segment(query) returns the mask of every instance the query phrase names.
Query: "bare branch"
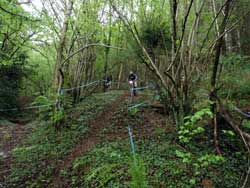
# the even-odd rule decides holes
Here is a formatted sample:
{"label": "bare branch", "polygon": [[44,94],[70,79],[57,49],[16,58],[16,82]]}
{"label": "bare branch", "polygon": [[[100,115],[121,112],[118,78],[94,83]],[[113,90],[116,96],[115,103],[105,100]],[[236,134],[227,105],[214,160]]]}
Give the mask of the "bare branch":
{"label": "bare branch", "polygon": [[18,14],[19,13],[15,13],[8,10],[0,5],[0,10],[4,11],[4,12],[16,17],[18,17],[28,20],[36,22],[37,21],[42,21],[38,19],[34,20],[26,16]]}
{"label": "bare branch", "polygon": [[108,48],[112,48],[122,50],[124,50],[124,48],[123,48],[112,46],[107,45],[103,44],[93,43],[94,44],[89,44],[85,46],[82,47],[71,54],[61,63],[63,64],[67,62],[67,61],[75,55],[82,51],[86,49],[94,46],[98,46]]}
{"label": "bare branch", "polygon": [[191,8],[194,0],[191,0],[190,4],[189,5],[188,10],[184,18],[184,21],[182,27],[182,35],[180,40],[180,44],[175,54],[175,56],[173,60],[169,66],[168,67],[166,71],[168,72],[176,61],[180,50],[182,46],[182,41],[183,41],[186,29],[186,25],[188,18],[189,17]]}

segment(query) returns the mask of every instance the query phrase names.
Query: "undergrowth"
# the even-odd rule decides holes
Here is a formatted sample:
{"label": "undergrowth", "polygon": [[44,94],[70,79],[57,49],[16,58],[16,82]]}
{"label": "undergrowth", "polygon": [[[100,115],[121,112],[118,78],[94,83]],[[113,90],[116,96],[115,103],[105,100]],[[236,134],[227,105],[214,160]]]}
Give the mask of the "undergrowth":
{"label": "undergrowth", "polygon": [[11,174],[6,183],[5,187],[32,188],[46,187],[50,184],[52,177],[55,172],[55,168],[57,164],[57,161],[66,157],[68,151],[78,142],[81,137],[85,135],[88,130],[88,122],[93,119],[104,110],[105,106],[115,101],[118,96],[121,95],[121,92],[110,92],[108,93],[92,95],[75,107],[66,110],[66,122],[64,128],[58,131],[54,127],[51,122],[43,122],[35,121],[28,125],[26,125],[32,127],[33,131],[28,135],[23,144],[13,150],[13,154],[15,162],[15,166],[11,170]]}
{"label": "undergrowth", "polygon": [[[212,182],[213,188],[232,188],[239,187],[242,175],[245,170],[246,159],[242,149],[237,147],[239,144],[237,140],[231,132],[225,131],[221,131],[223,138],[223,142],[220,142],[223,153],[223,157],[218,157],[214,155],[214,150],[212,134],[212,128],[203,124],[204,130],[196,132],[196,120],[192,121],[192,117],[203,116],[203,114],[196,114],[187,118],[189,123],[182,131],[188,130],[196,133],[186,142],[181,142],[182,139],[177,138],[181,135],[187,137],[186,132],[177,132],[155,129],[148,138],[138,137],[134,138],[136,148],[136,152],[140,157],[138,167],[134,168],[131,158],[130,144],[128,138],[119,138],[112,142],[104,140],[93,148],[86,154],[75,159],[71,168],[65,169],[62,173],[63,177],[67,180],[68,187],[75,188],[125,188],[136,187],[137,185],[152,188],[160,187],[177,188],[199,188],[204,187],[203,183],[204,181]],[[16,164],[9,179],[8,187],[34,187],[38,188],[43,187],[48,187],[55,172],[55,168],[57,164],[57,160],[65,159],[70,148],[87,132],[89,120],[94,119],[103,109],[105,105],[113,102],[120,93],[104,94],[94,95],[76,107],[69,110],[67,119],[73,119],[67,122],[67,127],[58,132],[48,123],[39,123],[33,122],[33,131],[22,145],[15,149],[13,153],[15,158]],[[102,132],[105,136],[105,132],[109,133],[111,129],[124,128],[125,132],[128,123],[137,119],[139,124],[143,123],[140,119],[143,113],[142,109],[135,113],[129,114],[126,110],[128,106],[128,101],[124,101],[115,113],[108,130]],[[165,129],[174,129],[169,124]]]}
{"label": "undergrowth", "polygon": [[[215,188],[233,188],[238,187],[240,178],[244,169],[244,163],[245,161],[235,154],[226,153],[224,157],[225,158],[211,157],[213,155],[204,155],[209,152],[213,153],[212,148],[206,148],[201,150],[198,146],[192,149],[183,147],[176,143],[176,134],[162,134],[156,135],[150,139],[136,141],[137,150],[145,166],[147,179],[149,188],[161,187],[176,188],[197,188],[202,187],[201,183],[205,178],[213,182]],[[73,171],[68,172],[68,178],[72,179],[70,187],[75,188],[85,188],[100,187],[111,188],[120,187],[124,188],[131,187],[131,172],[130,174],[131,156],[128,138],[123,140],[118,142],[111,142],[102,143],[85,155],[75,160],[73,166]],[[186,154],[188,152],[189,152],[188,160],[182,153]],[[196,163],[200,166],[197,167]]]}

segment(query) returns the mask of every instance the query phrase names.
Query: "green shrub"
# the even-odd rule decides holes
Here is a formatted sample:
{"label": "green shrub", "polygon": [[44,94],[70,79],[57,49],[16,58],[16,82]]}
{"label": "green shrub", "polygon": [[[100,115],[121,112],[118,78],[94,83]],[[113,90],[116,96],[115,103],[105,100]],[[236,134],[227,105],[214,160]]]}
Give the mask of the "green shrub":
{"label": "green shrub", "polygon": [[180,141],[184,143],[188,143],[193,137],[194,136],[198,134],[202,133],[206,130],[202,127],[198,126],[198,121],[202,120],[203,117],[207,115],[210,117],[213,115],[209,108],[204,108],[194,114],[195,115],[190,116],[186,116],[184,119],[184,125],[181,125],[178,132],[179,137],[178,135]]}

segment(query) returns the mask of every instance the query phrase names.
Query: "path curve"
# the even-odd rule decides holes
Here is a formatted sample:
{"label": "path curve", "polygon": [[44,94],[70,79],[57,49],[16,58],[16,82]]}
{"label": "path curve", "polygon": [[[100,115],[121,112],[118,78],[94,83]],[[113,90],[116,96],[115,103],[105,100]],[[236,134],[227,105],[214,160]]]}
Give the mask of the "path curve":
{"label": "path curve", "polygon": [[89,130],[87,133],[77,145],[73,148],[71,150],[67,156],[64,160],[60,162],[58,166],[51,184],[51,187],[56,188],[62,188],[66,186],[64,181],[62,177],[60,175],[61,170],[70,168],[74,160],[78,157],[84,154],[89,151],[92,147],[99,143],[102,139],[102,138],[98,133],[106,127],[108,126],[108,122],[110,122],[112,118],[114,113],[123,101],[127,99],[127,95],[126,93],[121,96],[114,102],[106,107],[105,108],[103,112],[94,120],[89,123]]}

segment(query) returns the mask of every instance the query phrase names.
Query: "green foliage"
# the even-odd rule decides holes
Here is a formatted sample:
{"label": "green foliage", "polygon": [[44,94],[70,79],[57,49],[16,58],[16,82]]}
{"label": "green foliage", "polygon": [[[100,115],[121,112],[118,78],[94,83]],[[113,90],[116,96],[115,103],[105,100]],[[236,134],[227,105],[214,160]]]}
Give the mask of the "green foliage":
{"label": "green foliage", "polygon": [[[197,107],[198,111],[193,115],[185,117],[184,122],[178,129],[178,134],[171,134],[165,135],[165,131],[159,128],[151,132],[156,132],[159,137],[138,141],[138,150],[144,155],[144,159],[137,158],[138,165],[131,165],[129,170],[129,161],[128,140],[111,143],[103,143],[92,151],[87,156],[81,157],[74,162],[73,173],[63,169],[62,174],[66,176],[72,176],[72,187],[129,187],[166,187],[173,188],[180,187],[184,188],[199,187],[201,178],[208,177],[214,182],[216,187],[238,187],[244,161],[232,154],[224,157],[228,160],[206,153],[211,153],[212,148],[203,145],[202,149],[198,147],[199,143],[190,143],[193,138],[206,130],[200,125],[206,116],[213,116],[209,109]],[[41,22],[34,21],[32,16],[24,11],[18,0],[1,0],[0,4],[1,8],[0,21],[1,32],[0,37],[0,108],[9,108],[18,106],[20,94],[26,95],[30,98],[38,96],[34,101],[33,105],[49,105],[50,88],[53,76],[53,69],[56,56],[56,48],[60,34],[60,26],[57,22],[58,17],[52,17],[52,12],[57,11],[61,12],[61,8],[52,10],[45,5],[41,13]],[[74,11],[70,18],[63,51],[63,58],[87,44],[100,43],[123,48],[126,50],[121,50],[110,48],[91,47],[82,51],[64,64],[65,86],[71,84],[71,75],[81,77],[85,80],[102,78],[104,61],[110,62],[108,69],[116,77],[121,64],[125,64],[121,80],[131,67],[138,69],[142,79],[156,76],[149,74],[139,66],[137,62],[147,62],[147,58],[126,28],[116,14],[112,14],[106,1],[100,0],[83,2],[76,0],[74,6]],[[105,105],[113,101],[118,94],[108,92],[108,96],[101,94],[87,98],[88,102],[83,102],[74,108],[60,111],[52,111],[52,107],[46,107],[39,109],[39,115],[46,123],[37,124],[25,142],[14,150],[15,165],[11,172],[9,187],[48,187],[55,169],[56,161],[64,158],[67,153],[80,139],[86,133],[88,122],[96,117],[99,112],[103,111]],[[113,2],[124,16],[128,16],[128,21],[134,34],[138,36],[144,48],[162,74],[174,56],[170,29],[172,24],[171,2],[159,0],[137,1],[126,0]],[[185,14],[178,14],[186,11],[189,1],[179,1],[176,21],[177,29],[176,44],[183,56],[181,60],[185,61],[188,54],[191,62],[195,61],[198,67],[193,72],[199,74],[203,80],[208,81],[198,72],[204,68],[199,62],[204,60],[208,45],[214,41],[214,27],[205,37],[213,15],[208,13],[206,2],[199,18],[199,24],[194,22],[197,16],[195,10],[199,5],[195,8],[191,7],[186,27],[182,29]],[[218,95],[232,99],[244,98],[247,102],[250,94],[249,78],[250,67],[247,58],[235,53],[222,58],[221,64],[224,71],[220,74],[225,88],[218,91]],[[173,105],[177,92],[173,92],[173,99],[169,94],[173,88],[170,84],[169,91],[163,90],[155,98],[164,104],[168,112],[173,113],[178,124],[184,119],[178,113],[178,105]],[[125,122],[132,120],[135,124],[142,122],[138,108],[134,108],[120,118],[125,118]],[[189,103],[193,103],[192,99],[194,83],[187,83]],[[51,123],[63,121],[66,126],[60,131],[55,130]],[[175,82],[180,92],[185,91],[185,83],[179,83],[179,76],[177,73]],[[199,50],[203,38],[208,38],[203,51]],[[235,138],[233,131],[223,130],[223,134]],[[176,136],[189,150],[176,144]],[[249,123],[244,120],[243,129],[250,129]],[[202,89],[194,95],[202,95],[208,91]],[[190,47],[189,54],[180,45]],[[88,60],[86,53],[90,52],[93,60]],[[240,36],[248,29],[239,29]],[[232,43],[236,43],[234,34],[232,31]],[[186,81],[195,79],[192,73]],[[236,21],[237,16],[233,14],[230,18]],[[107,40],[107,35],[112,36],[109,44]],[[104,54],[110,49],[109,58]],[[82,69],[86,70],[86,74],[79,73]],[[184,73],[180,65],[179,73]],[[182,32],[186,33],[181,41]],[[80,67],[80,62],[84,62],[84,66]],[[203,144],[211,140],[202,140]],[[246,37],[241,45],[246,43]],[[206,81],[203,87],[208,87]],[[217,22],[221,22],[220,15]],[[129,179],[132,175],[132,184]]]}
{"label": "green foliage", "polygon": [[[104,165],[98,168],[94,169],[91,171],[90,171],[85,180],[87,184],[92,181],[93,182],[94,182],[95,187],[99,188],[103,187],[111,180],[120,175],[118,171],[116,169],[118,165],[114,164],[104,164]],[[91,183],[90,184],[91,186]]]}
{"label": "green foliage", "polygon": [[250,130],[250,121],[248,120],[243,120],[242,125],[242,127],[248,130]]}
{"label": "green foliage", "polygon": [[245,57],[238,53],[230,53],[232,54],[227,54],[227,55],[222,57],[222,63],[228,67],[229,68],[233,68],[234,65],[237,65],[246,63],[247,59],[247,57]]}
{"label": "green foliage", "polygon": [[203,117],[207,115],[210,117],[214,116],[213,115],[209,108],[204,108],[194,114],[195,115],[190,116],[186,116],[184,119],[184,125],[181,125],[178,132],[179,137],[178,135],[180,141],[184,143],[188,143],[193,137],[194,136],[198,134],[202,133],[206,130],[202,127],[198,126],[198,121],[202,120]]}
{"label": "green foliage", "polygon": [[[87,154],[76,159],[73,163],[73,171],[71,174],[72,183],[71,187],[77,187],[81,185],[80,187],[84,187],[88,188],[95,187],[111,187],[117,187],[115,183],[120,181],[121,177],[127,176],[123,167],[125,163],[129,161],[129,155],[122,155],[120,151],[115,148],[115,144],[110,143],[105,148],[98,147],[91,151]],[[95,163],[92,162],[95,161]]]}
{"label": "green foliage", "polygon": [[146,188],[148,187],[146,169],[142,159],[139,155],[134,155],[136,156],[132,159],[131,160],[130,165],[129,172],[132,178],[131,181],[131,188]]}
{"label": "green foliage", "polygon": [[[190,152],[185,150],[174,142],[176,134],[169,134],[164,136],[137,141],[136,140],[137,149],[143,157],[143,165],[134,172],[136,177],[140,173],[146,174],[144,180],[138,182],[147,182],[147,187],[168,187],[173,188],[180,187],[184,188],[199,187],[202,179],[205,178],[209,178],[214,184],[214,188],[219,188],[223,187],[228,188],[233,188],[238,186],[241,174],[244,170],[244,160],[236,158],[236,155],[229,154],[222,157],[206,153],[213,151],[208,149],[195,148]],[[100,144],[86,154],[85,154],[74,161],[74,168],[73,173],[68,171],[72,180],[71,188],[79,187],[90,188],[100,185],[100,180],[107,183],[103,187],[107,188],[126,187],[132,187],[131,182],[131,169],[134,165],[129,148],[129,142],[128,139],[111,142],[105,142]],[[110,181],[105,181],[105,177],[110,177]],[[90,176],[91,178],[86,181],[86,178]],[[108,168],[114,166],[113,170]],[[114,177],[114,173],[119,174]]]}
{"label": "green foliage", "polygon": [[[36,97],[36,98],[32,104],[35,105],[39,106],[43,106],[44,107],[39,108],[38,110],[38,114],[41,119],[45,120],[49,120],[50,118],[50,116],[52,112],[52,108],[50,100],[45,96],[40,96]],[[42,105],[46,105],[44,106]]]}
{"label": "green foliage", "polygon": [[53,115],[52,113],[51,119],[54,125],[55,124],[60,122],[64,122],[63,121],[65,118],[65,111],[63,110],[54,110]]}
{"label": "green foliage", "polygon": [[[72,147],[79,142],[80,138],[85,135],[88,129],[88,122],[96,117],[96,115],[102,111],[106,105],[112,102],[121,94],[118,92],[110,92],[109,95],[103,94],[98,94],[90,97],[81,103],[75,108],[67,110],[66,109],[64,114],[67,121],[67,128],[64,128],[58,131],[52,126],[52,122],[41,122],[35,121],[29,125],[33,130],[27,137],[22,145],[12,150],[16,165],[11,170],[11,174],[8,180],[9,187],[15,187],[16,184],[19,188],[26,187],[48,187],[57,164],[57,160],[64,158]],[[43,102],[47,101],[47,99],[43,97],[39,97],[36,101]],[[59,120],[61,115],[58,115]]]}
{"label": "green foliage", "polygon": [[[151,50],[160,49],[166,49],[170,50],[171,48],[170,26],[169,21],[168,23],[168,18],[165,13],[169,11],[166,6],[162,6],[162,3],[159,1],[152,1],[149,3],[145,2],[140,4],[140,9],[138,14],[139,20],[140,21],[138,24],[140,28],[140,33],[142,42],[143,42],[146,47],[146,48],[150,48]],[[146,6],[148,6],[151,8],[146,11]]]}
{"label": "green foliage", "polygon": [[179,150],[175,150],[176,154],[177,157],[182,159],[182,162],[186,164],[191,167],[190,170],[191,168],[194,172],[194,175],[198,178],[202,175],[206,175],[202,173],[206,173],[209,167],[213,165],[220,165],[225,162],[225,158],[221,156],[210,154],[206,154],[199,157],[197,156],[192,155],[190,152],[183,152]]}
{"label": "green foliage", "polygon": [[49,105],[50,103],[49,99],[45,96],[39,96],[34,100],[33,104],[38,105]]}
{"label": "green foliage", "polygon": [[53,73],[52,75],[54,64],[53,56],[54,57],[56,56],[55,51],[51,46],[47,46],[46,48],[42,46],[40,48],[40,46],[35,48],[40,51],[43,55],[33,50],[26,51],[28,55],[26,67],[30,70],[28,75],[25,77],[23,87],[22,94],[25,95],[29,94],[28,92],[32,93],[35,96],[45,95],[48,96],[50,95],[51,90],[50,90],[53,79]]}
{"label": "green foliage", "polygon": [[142,22],[141,29],[142,40],[145,44],[148,47],[153,49],[159,47],[166,47],[167,49],[171,49],[171,40],[169,37],[169,29],[167,24],[162,21],[163,20],[165,20],[158,17],[154,17],[156,18],[151,18],[146,20]]}
{"label": "green foliage", "polygon": [[236,135],[235,134],[233,131],[229,130],[222,130],[223,133],[227,135],[232,136],[232,137]]}
{"label": "green foliage", "polygon": [[22,82],[22,78],[24,77],[25,73],[24,67],[21,65],[16,64],[6,65],[2,65],[0,61],[0,102],[1,108],[10,108],[18,106],[18,99],[20,91],[21,84]]}
{"label": "green foliage", "polygon": [[174,151],[176,152],[176,156],[180,158],[182,158],[182,162],[185,163],[190,163],[192,159],[192,157],[191,153],[187,152],[183,152],[178,150]]}
{"label": "green foliage", "polygon": [[19,100],[20,94],[23,87],[23,82],[24,78],[28,76],[31,71],[27,66],[26,68],[28,56],[27,50],[24,46],[28,43],[32,33],[35,28],[35,22],[31,21],[32,17],[24,11],[22,7],[17,1],[1,0],[0,3],[1,8],[0,21],[1,34],[0,35],[0,99],[0,106],[3,108],[8,108],[19,107],[21,102]]}
{"label": "green foliage", "polygon": [[223,86],[224,89],[220,91],[220,95],[221,95],[230,99],[240,99],[238,98],[244,99],[248,99],[248,97],[250,93],[250,87],[248,83],[248,79],[250,75],[249,73],[250,67],[249,61],[249,57],[242,56],[238,54],[234,53],[233,54],[229,54],[228,56],[223,57],[222,62],[225,68],[225,70],[222,75],[222,81],[224,88]]}
{"label": "green foliage", "polygon": [[[55,163],[58,158],[64,156],[67,152],[70,147],[75,143],[75,139],[79,138],[79,134],[77,129],[72,126],[71,128],[60,133],[55,130],[53,126],[43,123],[33,122],[39,125],[34,130],[27,138],[23,146],[19,146],[13,150],[13,155],[16,161],[16,166],[11,169],[11,175],[9,178],[9,185],[13,185],[23,183],[18,187],[38,187],[47,186],[53,173]],[[87,129],[85,125],[85,133]]]}
{"label": "green foliage", "polygon": [[129,114],[130,116],[134,116],[139,112],[139,108],[133,108],[129,110]]}
{"label": "green foliage", "polygon": [[207,154],[203,156],[202,156],[197,159],[198,163],[199,166],[202,167],[207,167],[212,164],[222,164],[220,163],[225,162],[225,158],[222,156],[215,155],[211,154]]}
{"label": "green foliage", "polygon": [[[187,150],[176,143],[176,133],[171,133],[159,132],[160,137],[151,136],[150,139],[136,139],[135,143],[137,147],[137,150],[143,158],[143,171],[137,170],[134,176],[140,178],[139,173],[145,172],[145,179],[147,183],[147,187],[180,187],[184,188],[199,187],[203,178],[209,178],[213,183],[215,188],[225,187],[230,188],[239,184],[239,180],[237,180],[241,175],[241,173],[244,169],[244,161],[242,158],[238,160],[235,155],[227,154],[222,158],[215,155],[210,155],[213,151],[213,147],[209,147],[205,146],[200,148],[198,142],[196,145],[190,144],[192,149],[193,150]],[[97,186],[106,182],[103,187],[107,188],[124,187],[132,187],[131,182],[133,179],[131,175],[131,169],[134,164],[131,160],[131,153],[128,139],[120,139],[113,142],[103,142],[87,153],[77,159],[74,163],[74,172],[67,171],[72,181],[71,188],[80,187],[88,188]],[[114,166],[119,175],[114,177],[112,170],[104,170],[106,173],[94,173],[101,171],[102,167]],[[129,116],[114,116],[115,120],[120,117],[125,118],[132,118]],[[112,177],[109,181],[105,181],[105,177]],[[94,174],[91,179],[86,180],[91,174]],[[139,180],[135,182],[145,182],[140,180]]]}

